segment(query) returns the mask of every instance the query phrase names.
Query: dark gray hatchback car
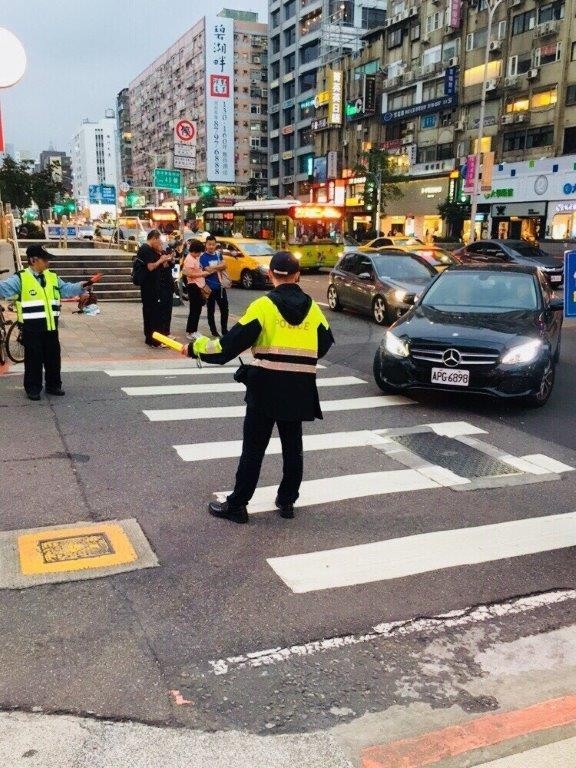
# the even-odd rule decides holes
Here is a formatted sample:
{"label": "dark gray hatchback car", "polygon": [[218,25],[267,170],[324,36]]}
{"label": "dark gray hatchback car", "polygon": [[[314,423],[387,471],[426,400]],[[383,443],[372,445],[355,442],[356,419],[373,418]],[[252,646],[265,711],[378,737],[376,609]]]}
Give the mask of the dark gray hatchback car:
{"label": "dark gray hatchback car", "polygon": [[371,316],[378,325],[389,325],[408,311],[413,304],[415,296],[421,293],[437,274],[437,269],[422,258],[414,254],[390,248],[382,251],[366,252],[354,251],[345,253],[331,272],[327,296],[328,303],[331,310],[351,309]]}

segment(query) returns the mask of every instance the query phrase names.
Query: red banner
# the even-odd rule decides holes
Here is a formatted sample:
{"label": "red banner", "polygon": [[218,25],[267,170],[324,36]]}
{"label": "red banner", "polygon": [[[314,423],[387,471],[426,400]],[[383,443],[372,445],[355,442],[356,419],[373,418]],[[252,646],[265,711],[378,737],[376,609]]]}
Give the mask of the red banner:
{"label": "red banner", "polygon": [[474,191],[475,174],[476,166],[476,155],[468,155],[466,163],[466,168],[463,189],[463,191],[469,193]]}

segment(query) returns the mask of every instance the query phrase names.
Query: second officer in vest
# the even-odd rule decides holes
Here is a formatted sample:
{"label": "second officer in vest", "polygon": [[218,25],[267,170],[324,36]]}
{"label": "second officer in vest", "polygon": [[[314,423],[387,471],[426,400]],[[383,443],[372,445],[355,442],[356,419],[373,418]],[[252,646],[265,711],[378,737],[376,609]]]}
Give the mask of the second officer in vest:
{"label": "second officer in vest", "polygon": [[61,357],[58,333],[58,320],[60,312],[61,298],[69,298],[79,296],[88,285],[92,284],[92,278],[82,283],[66,283],[48,268],[51,254],[38,244],[27,247],[28,268],[23,270],[0,282],[0,298],[16,298],[18,320],[22,323],[23,333],[22,338],[25,351],[24,372],[24,387],[29,399],[39,401],[43,383],[43,368],[45,372],[46,392],[52,395],[64,395],[61,379]]}
{"label": "second officer in vest", "polygon": [[276,506],[283,518],[292,518],[303,474],[302,422],[322,418],[316,382],[316,361],[325,355],[335,340],[319,305],[297,285],[300,269],[298,260],[289,252],[278,252],[270,260],[270,273],[274,288],[269,294],[254,301],[231,330],[220,339],[212,340],[202,337],[189,345],[187,355],[213,363],[224,364],[251,347],[255,361],[244,371],[243,380],[247,387],[246,399],[247,409],[244,425],[242,454],[237,471],[234,490],[224,503],[209,503],[209,511],[212,515],[239,523],[248,523],[247,505],[256,488],[264,455],[276,423],[282,444],[283,476],[277,493]]}

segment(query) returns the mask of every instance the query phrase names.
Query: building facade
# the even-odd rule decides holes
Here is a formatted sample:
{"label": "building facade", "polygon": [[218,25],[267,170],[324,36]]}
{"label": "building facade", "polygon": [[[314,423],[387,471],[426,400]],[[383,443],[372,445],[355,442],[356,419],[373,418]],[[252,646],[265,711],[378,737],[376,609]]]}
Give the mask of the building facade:
{"label": "building facade", "polygon": [[49,168],[52,170],[53,178],[62,184],[66,193],[72,194],[72,164],[70,156],[65,152],[51,149],[40,152],[39,162],[39,166],[41,170]]}
{"label": "building facade", "polygon": [[362,46],[361,36],[366,30],[384,23],[387,0],[271,0],[269,7],[270,160],[269,169],[271,193],[277,196],[307,198],[310,192],[310,169],[314,152],[313,122],[315,115],[316,79],[323,65],[339,59],[348,52],[358,52]]}
{"label": "building facade", "polygon": [[[320,70],[315,92],[312,124],[314,139],[314,197],[331,200],[344,193],[351,226],[366,225],[373,213],[364,206],[364,177],[355,170],[366,164],[367,152],[381,150],[388,152],[397,171],[408,176],[400,185],[404,196],[386,203],[379,229],[419,235],[442,235],[445,230],[437,206],[447,200],[462,200],[468,162],[478,146],[481,100],[484,90],[486,102],[480,149],[484,161],[476,229],[479,234],[537,237],[560,232],[562,225],[550,223],[549,204],[568,205],[552,184],[533,201],[539,205],[520,217],[526,220],[521,228],[510,207],[512,226],[504,227],[503,216],[494,216],[502,207],[495,179],[531,176],[522,163],[551,158],[550,173],[560,173],[566,165],[562,157],[576,151],[576,55],[573,0],[542,3],[531,0],[503,0],[496,10],[489,36],[487,0],[475,0],[462,4],[456,0],[425,0],[417,5],[405,0],[392,1],[385,24],[364,35],[362,50]],[[332,124],[327,93],[333,68],[342,69],[342,125]],[[488,62],[485,79],[484,59],[488,45]]]}
{"label": "building facade", "polygon": [[132,186],[133,171],[132,173],[132,140],[129,97],[129,89],[125,88],[117,94],[116,106],[119,159],[119,172],[122,181]]}
{"label": "building facade", "polygon": [[132,180],[135,188],[151,186],[153,167],[174,167],[174,136],[176,123],[183,119],[192,121],[197,126],[195,156],[183,171],[185,184],[191,193],[198,184],[208,181],[217,184],[221,197],[245,195],[248,183],[267,188],[268,118],[267,54],[268,42],[266,25],[258,22],[256,13],[223,10],[216,16],[204,17],[181,37],[130,84],[128,91],[132,163]]}
{"label": "building facade", "polygon": [[112,186],[118,191],[117,132],[117,124],[114,110],[106,110],[105,117],[97,121],[84,120],[79,130],[73,139],[72,158],[73,188],[73,194],[80,208],[88,208],[90,201],[89,191],[91,186],[103,185]]}

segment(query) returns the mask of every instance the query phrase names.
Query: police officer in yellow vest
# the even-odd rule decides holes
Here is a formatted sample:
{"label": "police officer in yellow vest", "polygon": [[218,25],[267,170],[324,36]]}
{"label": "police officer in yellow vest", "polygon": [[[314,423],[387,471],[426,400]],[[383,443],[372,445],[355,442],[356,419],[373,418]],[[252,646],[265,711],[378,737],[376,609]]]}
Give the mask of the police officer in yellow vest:
{"label": "police officer in yellow vest", "polygon": [[277,493],[276,506],[283,518],[292,518],[303,474],[302,422],[322,418],[316,382],[316,361],[325,355],[334,342],[332,332],[320,308],[298,285],[300,267],[297,259],[290,252],[277,252],[270,261],[270,273],[274,288],[269,294],[254,301],[234,327],[220,339],[199,338],[188,346],[187,355],[222,365],[251,347],[254,359],[240,378],[247,386],[242,455],[237,471],[234,490],[224,503],[211,502],[208,509],[212,515],[239,523],[248,523],[247,505],[256,488],[264,455],[275,423],[280,436],[283,459],[283,477]]}
{"label": "police officer in yellow vest", "polygon": [[27,248],[28,267],[14,275],[0,282],[0,298],[16,298],[18,320],[22,323],[25,354],[24,369],[24,387],[29,400],[39,401],[43,383],[43,367],[45,371],[46,392],[52,395],[61,396],[65,394],[62,389],[60,345],[58,335],[58,320],[60,312],[60,299],[79,296],[87,286],[92,283],[92,279],[79,283],[68,283],[63,281],[53,272],[49,270],[49,260],[53,257],[41,245],[35,244]]}

